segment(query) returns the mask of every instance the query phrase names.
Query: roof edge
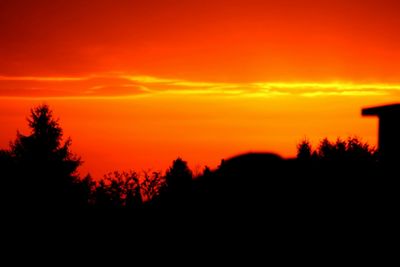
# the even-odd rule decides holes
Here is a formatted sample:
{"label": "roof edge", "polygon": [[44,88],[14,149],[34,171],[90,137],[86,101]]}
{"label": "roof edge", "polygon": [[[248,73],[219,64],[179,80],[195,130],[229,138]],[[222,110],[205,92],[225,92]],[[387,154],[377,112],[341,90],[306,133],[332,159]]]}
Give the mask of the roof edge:
{"label": "roof edge", "polygon": [[365,108],[362,109],[362,116],[379,116],[385,114],[400,114],[400,103],[396,103],[394,104],[384,105],[380,106]]}

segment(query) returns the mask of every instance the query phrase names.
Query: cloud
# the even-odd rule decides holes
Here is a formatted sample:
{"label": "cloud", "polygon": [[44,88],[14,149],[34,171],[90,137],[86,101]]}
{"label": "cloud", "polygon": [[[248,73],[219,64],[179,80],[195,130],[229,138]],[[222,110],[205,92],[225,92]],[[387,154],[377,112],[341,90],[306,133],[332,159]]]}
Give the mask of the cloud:
{"label": "cloud", "polygon": [[395,95],[400,94],[400,84],[380,83],[322,82],[219,82],[199,81],[138,75],[130,75],[123,73],[104,73],[85,76],[68,77],[18,76],[0,76],[0,96],[5,97],[129,97],[133,97],[146,94],[175,95],[202,95],[236,97],[278,97],[290,95],[305,97],[338,96],[372,96]]}
{"label": "cloud", "polygon": [[90,96],[129,96],[141,94],[149,92],[147,88],[143,86],[130,84],[120,84],[118,85],[102,85],[94,86],[83,92],[83,95]]}
{"label": "cloud", "polygon": [[212,95],[216,94],[229,96],[236,95],[258,97],[267,97],[278,96],[297,95],[306,97],[329,96],[378,96],[387,95],[400,92],[400,84],[370,83],[328,82],[264,82],[242,83],[208,82],[201,82],[173,79],[169,79],[146,76],[129,76],[125,75],[122,77],[139,84],[145,84],[152,88],[152,93],[189,94],[196,94],[203,95],[208,94]]}

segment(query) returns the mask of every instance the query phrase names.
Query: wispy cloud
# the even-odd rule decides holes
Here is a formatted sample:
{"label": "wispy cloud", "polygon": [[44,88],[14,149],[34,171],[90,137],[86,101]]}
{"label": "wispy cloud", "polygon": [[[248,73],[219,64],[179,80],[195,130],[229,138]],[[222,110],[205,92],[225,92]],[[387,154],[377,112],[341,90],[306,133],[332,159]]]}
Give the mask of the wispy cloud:
{"label": "wispy cloud", "polygon": [[316,91],[314,92],[310,92],[302,93],[301,96],[308,97],[330,96],[381,96],[388,95],[388,93],[386,92],[372,91],[342,91],[330,92],[320,91]]}
{"label": "wispy cloud", "polygon": [[338,82],[324,82],[326,83],[318,82],[290,82],[292,83],[284,82],[272,82],[262,83],[253,83],[254,86],[262,88],[273,89],[307,89],[322,90],[320,89],[329,90],[344,90],[342,91],[351,90],[365,90],[369,89],[374,90],[400,90],[400,84],[395,84],[373,83],[368,84],[366,83],[360,83]]}
{"label": "wispy cloud", "polygon": [[243,97],[280,97],[290,95],[305,97],[340,96],[369,96],[400,95],[400,84],[384,83],[325,82],[219,82],[199,81],[138,75],[130,75],[123,73],[105,73],[95,75],[71,77],[17,76],[0,76],[0,96],[17,97],[132,97],[145,94],[196,95],[214,95],[232,97],[238,96]]}

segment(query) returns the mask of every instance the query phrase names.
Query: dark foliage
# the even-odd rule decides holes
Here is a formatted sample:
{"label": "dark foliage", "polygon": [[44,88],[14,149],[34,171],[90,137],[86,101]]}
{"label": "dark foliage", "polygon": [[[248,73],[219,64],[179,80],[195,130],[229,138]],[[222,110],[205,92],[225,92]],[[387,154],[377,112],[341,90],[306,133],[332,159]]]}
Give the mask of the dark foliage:
{"label": "dark foliage", "polygon": [[142,204],[142,198],[140,190],[141,185],[140,184],[138,176],[135,172],[114,172],[107,175],[100,181],[94,191],[94,204],[99,208],[139,208]]}
{"label": "dark foliage", "polygon": [[28,119],[28,124],[31,130],[30,135],[24,135],[18,132],[16,140],[10,144],[10,150],[6,152],[11,163],[6,174],[6,178],[13,190],[9,191],[9,197],[15,199],[12,203],[16,204],[22,207],[28,206],[38,208],[53,206],[70,206],[83,204],[75,199],[80,189],[76,187],[76,182],[78,178],[76,171],[81,164],[81,160],[70,152],[71,139],[67,139],[63,143],[63,133],[58,121],[54,119],[51,111],[47,105],[41,105],[31,110],[30,116]]}
{"label": "dark foliage", "polygon": [[160,193],[165,184],[165,178],[166,177],[162,176],[161,172],[157,172],[153,171],[150,175],[149,172],[144,172],[144,175],[143,180],[141,184],[141,190],[142,194],[146,201],[149,201],[159,196]]}
{"label": "dark foliage", "polygon": [[317,149],[313,150],[311,145],[308,140],[304,140],[298,144],[297,149],[297,159],[302,160],[308,160],[312,159],[317,160],[344,161],[367,161],[376,162],[378,158],[376,149],[371,147],[368,143],[362,142],[359,138],[355,137],[348,137],[345,141],[339,138],[334,142],[330,141],[326,138],[321,140]]}
{"label": "dark foliage", "polygon": [[186,161],[180,158],[175,159],[164,175],[160,172],[144,172],[142,176],[135,172],[116,172],[105,175],[101,180],[95,181],[88,175],[83,178],[79,177],[77,170],[81,163],[80,159],[70,151],[71,139],[63,139],[63,131],[47,105],[42,105],[32,110],[28,122],[31,132],[27,136],[18,132],[16,140],[12,142],[9,150],[0,150],[1,188],[2,203],[11,208],[39,208],[109,210],[128,210],[133,214],[138,214],[138,210],[167,211],[175,210],[210,215],[228,213],[248,218],[250,214],[271,219],[282,218],[299,220],[307,216],[318,216],[325,219],[333,214],[350,216],[360,213],[382,211],[393,207],[397,193],[397,172],[395,166],[383,165],[379,162],[376,150],[357,138],[337,139],[334,143],[324,138],[314,150],[309,141],[304,140],[297,147],[298,151],[296,159],[283,159],[277,155],[266,153],[250,153],[222,160],[220,166],[214,170],[206,167],[201,175],[195,178]]}
{"label": "dark foliage", "polygon": [[166,186],[168,191],[172,193],[181,193],[186,192],[191,189],[191,184],[193,176],[192,172],[189,168],[186,161],[185,161],[180,158],[176,158],[178,159],[174,160],[172,165],[166,173],[165,180],[166,178]]}

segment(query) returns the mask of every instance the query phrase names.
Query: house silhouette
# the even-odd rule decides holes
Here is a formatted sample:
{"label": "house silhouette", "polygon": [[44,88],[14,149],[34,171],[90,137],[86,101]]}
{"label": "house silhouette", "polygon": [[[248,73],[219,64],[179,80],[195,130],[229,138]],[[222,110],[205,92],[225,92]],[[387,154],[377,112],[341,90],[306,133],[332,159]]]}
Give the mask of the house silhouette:
{"label": "house silhouette", "polygon": [[367,108],[362,109],[362,116],[378,116],[379,120],[378,147],[379,152],[380,156],[380,160],[384,162],[400,162],[400,104],[393,104],[387,105]]}

